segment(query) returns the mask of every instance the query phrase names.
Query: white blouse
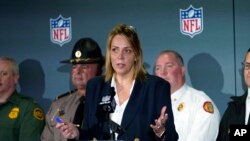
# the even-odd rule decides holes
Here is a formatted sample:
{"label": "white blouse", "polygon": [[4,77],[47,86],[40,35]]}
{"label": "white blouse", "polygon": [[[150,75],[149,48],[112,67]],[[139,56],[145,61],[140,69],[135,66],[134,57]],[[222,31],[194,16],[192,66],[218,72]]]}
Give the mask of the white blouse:
{"label": "white blouse", "polygon": [[[125,109],[129,100],[129,98],[120,105],[119,103],[119,99],[117,93],[116,83],[113,75],[111,82],[111,87],[114,87],[116,93],[114,97],[116,104],[115,110],[113,114],[112,112],[110,115],[110,119],[119,125],[121,125],[122,120]],[[130,90],[130,95],[131,95],[134,85],[135,81],[134,79],[133,82],[132,86]],[[117,140],[118,135],[119,134],[115,133],[115,137]]]}

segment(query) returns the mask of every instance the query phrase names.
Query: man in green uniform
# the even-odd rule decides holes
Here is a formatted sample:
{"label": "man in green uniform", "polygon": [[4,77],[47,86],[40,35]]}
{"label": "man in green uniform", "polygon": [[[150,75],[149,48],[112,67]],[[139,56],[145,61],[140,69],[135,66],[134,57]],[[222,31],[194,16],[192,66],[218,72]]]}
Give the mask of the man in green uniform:
{"label": "man in green uniform", "polygon": [[18,82],[19,76],[19,69],[17,64],[15,60],[11,58],[7,57],[1,57],[0,60],[0,141],[8,140],[9,141],[38,141],[40,137],[42,131],[44,127],[44,114],[40,106],[30,98],[19,94],[16,90],[16,86]]}

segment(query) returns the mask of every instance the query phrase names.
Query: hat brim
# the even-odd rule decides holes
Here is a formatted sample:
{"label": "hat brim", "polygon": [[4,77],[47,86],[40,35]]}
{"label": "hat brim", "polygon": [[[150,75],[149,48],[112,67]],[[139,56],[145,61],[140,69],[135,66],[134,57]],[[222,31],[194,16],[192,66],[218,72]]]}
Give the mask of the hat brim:
{"label": "hat brim", "polygon": [[85,59],[78,58],[74,59],[71,59],[60,61],[60,63],[75,64],[89,64],[96,63],[103,64],[104,62],[104,58],[87,58]]}

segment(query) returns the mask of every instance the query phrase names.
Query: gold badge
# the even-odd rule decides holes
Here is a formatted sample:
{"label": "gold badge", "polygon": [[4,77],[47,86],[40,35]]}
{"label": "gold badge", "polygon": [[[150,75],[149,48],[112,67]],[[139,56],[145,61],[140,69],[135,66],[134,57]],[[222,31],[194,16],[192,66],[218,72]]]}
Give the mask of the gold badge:
{"label": "gold badge", "polygon": [[182,111],[184,107],[184,103],[180,103],[177,109],[179,110],[177,111]]}
{"label": "gold badge", "polygon": [[214,113],[214,109],[212,103],[210,101],[206,101],[203,105],[204,110],[209,113]]}
{"label": "gold badge", "polygon": [[8,116],[10,119],[16,119],[18,117],[19,111],[20,111],[18,107],[13,107],[10,112]]}
{"label": "gold badge", "polygon": [[75,53],[75,57],[80,58],[82,54],[81,55],[81,51],[77,50]]}
{"label": "gold badge", "polygon": [[[54,120],[56,116],[60,117],[64,115],[65,113],[63,109],[61,109],[57,108],[57,109],[54,113],[51,118],[51,121],[55,121]],[[50,111],[51,113],[51,110]]]}
{"label": "gold badge", "polygon": [[139,138],[135,138],[134,141],[140,141],[140,139]]}
{"label": "gold badge", "polygon": [[43,120],[44,119],[44,115],[43,111],[39,108],[35,108],[33,111],[33,114],[35,118],[39,120]]}

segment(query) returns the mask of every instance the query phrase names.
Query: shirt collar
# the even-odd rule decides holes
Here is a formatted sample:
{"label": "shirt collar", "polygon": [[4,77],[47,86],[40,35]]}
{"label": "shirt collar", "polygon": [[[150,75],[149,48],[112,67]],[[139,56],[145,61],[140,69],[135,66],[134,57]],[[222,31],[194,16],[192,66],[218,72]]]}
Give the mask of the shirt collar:
{"label": "shirt collar", "polygon": [[171,95],[172,102],[173,100],[176,101],[179,99],[180,99],[180,98],[185,92],[187,88],[187,86],[185,83],[183,86],[173,93]]}
{"label": "shirt collar", "polygon": [[[115,78],[114,74],[112,77],[110,86],[113,87],[114,87],[115,91],[116,92],[117,92]],[[132,84],[133,82],[130,92],[131,95],[135,82],[135,80],[133,80],[133,81]]]}
{"label": "shirt collar", "polygon": [[18,97],[19,97],[19,96],[16,90],[15,90],[12,95],[11,95],[7,101],[12,102],[10,103],[18,104],[20,101]]}

